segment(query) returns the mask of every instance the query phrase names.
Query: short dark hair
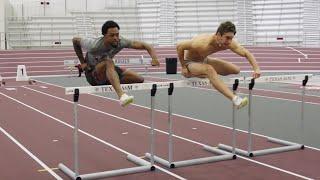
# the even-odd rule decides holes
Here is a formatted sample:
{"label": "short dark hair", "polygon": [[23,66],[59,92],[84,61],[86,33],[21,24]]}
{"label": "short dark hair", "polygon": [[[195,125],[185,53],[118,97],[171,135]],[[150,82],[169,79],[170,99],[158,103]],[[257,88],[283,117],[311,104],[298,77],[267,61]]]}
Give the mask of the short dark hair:
{"label": "short dark hair", "polygon": [[115,22],[111,20],[110,20],[108,21],[107,21],[103,24],[102,29],[102,35],[105,35],[107,33],[109,28],[112,28],[117,27],[119,31],[120,29],[119,25]]}
{"label": "short dark hair", "polygon": [[219,33],[220,33],[221,36],[225,33],[231,32],[235,34],[234,35],[236,34],[236,29],[235,25],[231,22],[229,21],[225,21],[227,22],[222,22],[219,26],[217,30],[216,34]]}

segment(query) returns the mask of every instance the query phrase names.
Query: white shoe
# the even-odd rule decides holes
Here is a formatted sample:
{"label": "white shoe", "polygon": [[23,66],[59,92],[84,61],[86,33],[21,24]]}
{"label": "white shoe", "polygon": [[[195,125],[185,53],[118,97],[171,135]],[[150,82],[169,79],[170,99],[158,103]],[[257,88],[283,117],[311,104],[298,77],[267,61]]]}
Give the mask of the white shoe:
{"label": "white shoe", "polygon": [[133,102],[134,98],[133,96],[128,96],[127,94],[123,94],[120,98],[119,102],[120,100],[120,105],[124,107],[128,105]]}
{"label": "white shoe", "polygon": [[246,106],[247,104],[248,106],[249,101],[247,97],[242,98],[238,96],[235,96],[234,100],[233,98],[234,105],[235,105],[237,109],[241,109],[241,108]]}

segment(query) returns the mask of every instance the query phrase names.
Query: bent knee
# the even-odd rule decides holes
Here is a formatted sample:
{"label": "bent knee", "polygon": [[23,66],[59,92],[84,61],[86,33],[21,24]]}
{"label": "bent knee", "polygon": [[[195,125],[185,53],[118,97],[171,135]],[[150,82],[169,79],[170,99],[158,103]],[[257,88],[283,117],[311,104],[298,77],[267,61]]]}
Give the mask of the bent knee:
{"label": "bent knee", "polygon": [[212,66],[208,65],[205,67],[205,74],[209,76],[214,76],[214,77],[218,75],[216,71]]}

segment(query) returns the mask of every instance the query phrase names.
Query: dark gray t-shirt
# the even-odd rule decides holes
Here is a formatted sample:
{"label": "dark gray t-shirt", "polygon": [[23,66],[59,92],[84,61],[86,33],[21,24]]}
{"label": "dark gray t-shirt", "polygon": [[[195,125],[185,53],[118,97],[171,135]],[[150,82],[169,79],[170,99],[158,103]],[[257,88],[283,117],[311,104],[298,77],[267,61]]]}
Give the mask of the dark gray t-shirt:
{"label": "dark gray t-shirt", "polygon": [[94,66],[100,62],[105,58],[111,59],[120,51],[124,48],[131,48],[132,41],[124,38],[120,36],[120,41],[116,47],[111,46],[107,47],[104,44],[103,40],[103,36],[96,38],[90,38],[82,39],[81,42],[81,47],[87,50],[88,62],[87,62],[90,66]]}

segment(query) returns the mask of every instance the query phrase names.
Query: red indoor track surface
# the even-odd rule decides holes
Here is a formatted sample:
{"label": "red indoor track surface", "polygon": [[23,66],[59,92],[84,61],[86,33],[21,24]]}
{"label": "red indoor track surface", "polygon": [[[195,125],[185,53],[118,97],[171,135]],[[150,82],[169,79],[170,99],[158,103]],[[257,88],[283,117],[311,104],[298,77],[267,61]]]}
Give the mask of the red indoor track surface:
{"label": "red indoor track surface", "polygon": [[[37,83],[37,85],[27,86],[16,86],[16,90],[7,90],[2,87],[0,91],[1,97],[0,105],[2,113],[1,127],[12,136],[50,168],[55,168],[61,162],[73,168],[72,156],[73,118],[72,113],[73,107],[72,96],[64,96],[64,89],[46,84]],[[80,172],[89,173],[129,167],[136,166],[125,159],[125,154],[105,144],[109,143],[135,155],[142,156],[149,151],[149,109],[133,105],[126,108],[120,108],[118,102],[114,100],[91,95],[80,95],[79,120],[81,130],[104,141],[105,143],[99,142],[84,134],[80,134]],[[168,170],[181,178],[192,179],[301,179],[296,175],[290,174],[295,173],[299,175],[317,179],[320,175],[318,169],[320,161],[319,151],[307,148],[302,150],[257,157],[251,160],[240,158],[232,160],[173,169]],[[200,145],[204,144],[214,146],[220,143],[230,144],[231,131],[225,128],[179,116],[174,116],[174,131],[178,138],[174,138],[174,157],[176,161],[209,156],[213,155],[202,150]],[[5,152],[6,156],[2,156],[1,179],[15,179],[22,175],[27,179],[54,179],[48,172],[37,172],[43,168],[27,155],[3,134],[1,134],[1,152]],[[163,133],[167,130],[167,114],[163,112],[156,112],[156,153],[159,157],[167,157],[167,134]],[[175,179],[177,178],[158,169],[156,171],[117,177],[113,179]],[[256,137],[254,142],[257,149],[273,147],[276,145],[268,143],[261,137]],[[245,133],[238,133],[238,143],[241,148],[245,148],[246,138]],[[58,170],[53,171],[66,180],[65,175]],[[195,133],[189,130],[195,127],[200,130]],[[285,170],[291,173],[282,172]]]}

